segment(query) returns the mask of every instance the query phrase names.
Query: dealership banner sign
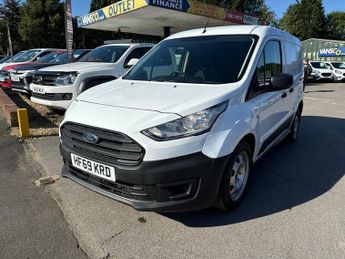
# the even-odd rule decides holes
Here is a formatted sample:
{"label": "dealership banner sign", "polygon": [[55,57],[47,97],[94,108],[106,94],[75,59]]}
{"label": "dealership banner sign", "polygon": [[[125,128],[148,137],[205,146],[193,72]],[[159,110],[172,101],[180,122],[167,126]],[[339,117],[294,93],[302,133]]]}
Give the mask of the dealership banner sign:
{"label": "dealership banner sign", "polygon": [[71,4],[71,0],[66,0],[65,5],[65,30],[66,48],[67,50],[68,62],[73,62],[73,28]]}
{"label": "dealership banner sign", "polygon": [[197,15],[201,15],[216,19],[225,20],[231,22],[242,24],[258,24],[259,20],[257,18],[246,15],[240,12],[223,8],[197,1],[193,0],[123,0],[110,5],[103,8],[85,15],[78,17],[77,24],[78,22],[78,27],[82,27],[102,21],[109,18],[118,16],[125,13],[139,9],[144,7],[151,6],[173,10]]}
{"label": "dealership banner sign", "polygon": [[328,48],[320,49],[318,52],[318,56],[321,57],[330,57],[345,56],[345,47],[338,47],[336,48]]}

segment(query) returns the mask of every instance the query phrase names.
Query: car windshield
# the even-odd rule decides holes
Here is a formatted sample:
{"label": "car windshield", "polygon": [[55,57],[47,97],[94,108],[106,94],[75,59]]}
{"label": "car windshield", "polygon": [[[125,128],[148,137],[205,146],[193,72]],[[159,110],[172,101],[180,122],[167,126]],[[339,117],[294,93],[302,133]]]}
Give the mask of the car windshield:
{"label": "car windshield", "polygon": [[341,62],[332,62],[333,67],[339,69],[345,69],[345,63]]}
{"label": "car windshield", "polygon": [[13,60],[18,58],[26,52],[27,51],[22,51],[16,54],[11,58],[4,62],[5,63],[9,63],[13,62]]}
{"label": "car windshield", "polygon": [[3,57],[0,61],[0,63],[4,63],[6,61],[10,59],[10,56],[7,56]]}
{"label": "car windshield", "polygon": [[49,63],[51,62],[58,57],[64,53],[64,52],[59,51],[61,52],[53,52],[46,55],[45,55],[37,60],[38,63]]}
{"label": "car windshield", "polygon": [[328,68],[324,62],[310,62],[312,66],[312,67],[317,68],[325,69]]}
{"label": "car windshield", "polygon": [[14,56],[13,61],[14,62],[24,62],[29,61],[35,57],[35,56],[41,52],[41,50],[29,50],[27,51],[26,51],[21,55],[15,58]]}
{"label": "car windshield", "polygon": [[250,56],[249,54],[253,48],[255,40],[252,36],[226,36],[220,35],[218,36],[211,36],[184,38],[168,40],[162,42],[140,61],[124,78],[131,80],[156,81],[207,84],[217,84],[232,83],[240,80],[245,68],[246,63]]}
{"label": "car windshield", "polygon": [[79,50],[74,50],[73,55],[75,59],[81,58],[82,56],[87,54],[87,53],[91,51],[88,50],[81,49]]}
{"label": "car windshield", "polygon": [[110,63],[114,63],[118,61],[119,59],[125,52],[129,47],[130,46],[103,46],[105,47],[100,47],[95,49],[91,51],[79,60],[78,62],[97,62]]}

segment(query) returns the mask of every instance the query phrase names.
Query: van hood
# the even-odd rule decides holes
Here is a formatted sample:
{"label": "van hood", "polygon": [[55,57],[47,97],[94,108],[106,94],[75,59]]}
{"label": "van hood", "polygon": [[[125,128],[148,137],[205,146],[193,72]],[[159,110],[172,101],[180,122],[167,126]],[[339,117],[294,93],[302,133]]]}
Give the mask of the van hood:
{"label": "van hood", "polygon": [[313,70],[322,72],[322,73],[326,72],[330,73],[333,71],[327,68],[313,68]]}
{"label": "van hood", "polygon": [[134,81],[118,79],[118,80],[111,81],[93,88],[83,93],[77,97],[78,101],[93,103],[114,107],[156,111],[166,113],[173,113],[184,116],[213,106],[229,99],[231,95],[238,94],[239,85],[234,84],[224,85],[181,84],[181,83],[162,82],[146,81]]}
{"label": "van hood", "polygon": [[85,72],[98,70],[107,69],[113,65],[115,64],[113,63],[107,63],[89,62],[74,62],[76,63],[71,63],[53,66],[46,68],[40,69],[40,71],[45,71],[64,72],[74,71],[79,72]]}

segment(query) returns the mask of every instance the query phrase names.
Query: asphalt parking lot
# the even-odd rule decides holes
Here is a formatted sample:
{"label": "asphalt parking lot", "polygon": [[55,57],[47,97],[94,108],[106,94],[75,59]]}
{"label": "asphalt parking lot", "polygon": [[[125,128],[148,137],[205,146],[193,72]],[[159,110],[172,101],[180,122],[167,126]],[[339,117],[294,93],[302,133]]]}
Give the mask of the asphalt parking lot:
{"label": "asphalt parking lot", "polygon": [[[345,132],[345,83],[315,83],[307,85],[304,101],[304,109],[299,138],[293,145],[283,143],[276,147],[255,165],[248,193],[240,207],[232,213],[225,213],[213,208],[192,213],[162,214],[150,212],[140,212],[130,207],[90,191],[66,179],[61,179],[56,183],[47,187],[60,206],[80,245],[91,258],[113,257],[120,258],[345,258]],[[58,137],[46,137],[34,139],[27,145],[27,149],[44,168],[49,175],[60,173],[62,165],[58,152]]]}

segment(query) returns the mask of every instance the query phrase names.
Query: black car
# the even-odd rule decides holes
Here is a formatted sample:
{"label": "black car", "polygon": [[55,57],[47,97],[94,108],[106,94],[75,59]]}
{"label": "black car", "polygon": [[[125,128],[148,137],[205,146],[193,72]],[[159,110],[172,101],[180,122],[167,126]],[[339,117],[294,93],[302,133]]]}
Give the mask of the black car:
{"label": "black car", "polygon": [[[51,66],[63,64],[67,63],[67,55],[66,51],[55,51],[38,59],[36,62],[28,63],[16,66],[10,73],[11,81],[11,89],[15,91],[24,92],[30,94],[30,85],[32,81],[32,73],[37,70],[43,68]],[[76,62],[78,60],[90,51],[89,49],[79,49],[73,51],[73,56]]]}

